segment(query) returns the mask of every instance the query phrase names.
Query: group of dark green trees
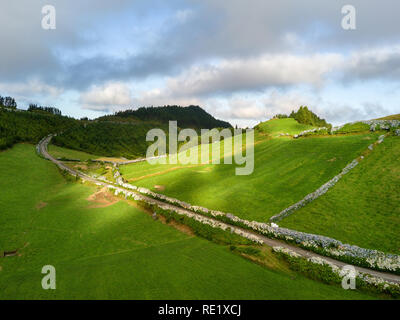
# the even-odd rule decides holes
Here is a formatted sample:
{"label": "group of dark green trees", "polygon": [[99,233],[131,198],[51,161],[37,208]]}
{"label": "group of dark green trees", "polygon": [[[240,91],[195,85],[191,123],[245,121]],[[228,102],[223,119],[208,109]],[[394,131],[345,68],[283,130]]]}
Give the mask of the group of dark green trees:
{"label": "group of dark green trees", "polygon": [[289,116],[284,114],[278,114],[273,117],[278,119],[287,118],[292,118],[294,119],[298,122],[302,124],[310,125],[318,127],[330,127],[331,125],[327,123],[325,119],[321,119],[306,106],[300,106],[300,107],[297,112],[293,111],[291,113]]}
{"label": "group of dark green trees", "polygon": [[198,106],[192,106],[184,107],[173,105],[169,106],[157,107],[142,107],[136,110],[129,110],[117,112],[113,115],[106,116],[99,118],[99,120],[118,121],[136,120],[139,121],[149,121],[158,123],[167,124],[169,120],[176,120],[180,128],[206,129],[219,128],[232,128],[231,124],[227,122],[215,119],[214,117]]}
{"label": "group of dark green trees", "polygon": [[14,98],[10,97],[4,97],[0,96],[0,108],[4,108],[15,109],[17,108],[17,104]]}
{"label": "group of dark green trees", "polygon": [[49,113],[55,115],[60,115],[61,117],[62,113],[61,110],[58,109],[53,107],[49,107],[39,106],[36,104],[30,104],[28,108],[28,111],[32,112],[45,113]]}

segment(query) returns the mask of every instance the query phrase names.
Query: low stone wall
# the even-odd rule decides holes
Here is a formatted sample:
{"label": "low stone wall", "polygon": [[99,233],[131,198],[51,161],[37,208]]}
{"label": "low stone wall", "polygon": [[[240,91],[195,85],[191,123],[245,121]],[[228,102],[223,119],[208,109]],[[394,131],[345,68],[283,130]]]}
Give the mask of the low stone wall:
{"label": "low stone wall", "polygon": [[[357,159],[355,159],[342,170],[338,175],[334,177],[315,191],[309,194],[304,198],[298,202],[283,210],[279,213],[271,217],[270,220],[275,222],[279,221],[288,216],[292,214],[297,210],[318,198],[327,192],[331,188],[346,174],[355,167],[359,163]],[[385,135],[381,135],[376,143],[379,144],[384,141]],[[368,146],[368,150],[373,150],[374,144]],[[360,158],[363,159],[363,157]]]}
{"label": "low stone wall", "polygon": [[320,128],[316,128],[303,131],[298,134],[294,135],[293,138],[298,138],[302,136],[306,135],[310,133],[314,133],[319,131],[328,130],[328,128],[326,127],[318,127]]}
{"label": "low stone wall", "polygon": [[283,210],[278,214],[271,217],[270,220],[271,221],[277,222],[290,215],[295,211],[323,195],[331,188],[347,173],[357,165],[358,165],[358,161],[355,159],[342,170],[338,175],[334,177],[315,191],[307,195],[303,199],[287,208]]}
{"label": "low stone wall", "polygon": [[[362,123],[370,126],[370,131],[375,131],[379,125],[380,130],[390,130],[390,128],[395,128],[400,127],[400,120],[368,120],[364,121],[357,121],[349,123],[348,124]],[[346,124],[344,125],[334,127],[331,129],[331,133],[333,133],[343,128]]]}

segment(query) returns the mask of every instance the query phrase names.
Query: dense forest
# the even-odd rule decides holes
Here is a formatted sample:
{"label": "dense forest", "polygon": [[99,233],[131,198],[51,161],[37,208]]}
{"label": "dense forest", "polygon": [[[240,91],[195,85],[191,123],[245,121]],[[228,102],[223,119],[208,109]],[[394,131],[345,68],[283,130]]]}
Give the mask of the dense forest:
{"label": "dense forest", "polygon": [[[97,155],[116,157],[123,157],[131,159],[145,156],[147,147],[154,142],[146,142],[146,135],[149,130],[156,126],[151,123],[129,123],[125,124],[109,122],[93,122],[81,124],[73,130],[69,130],[53,138],[53,143],[59,146],[83,151]],[[168,127],[160,126],[167,133]]]}
{"label": "dense forest", "polygon": [[198,106],[193,106],[183,107],[173,105],[175,106],[151,107],[142,107],[136,110],[129,110],[117,112],[113,115],[105,116],[98,119],[98,120],[115,121],[152,121],[160,123],[167,124],[169,120],[176,120],[180,128],[208,129],[217,128],[228,128],[233,127],[227,122],[215,119],[214,117]]}
{"label": "dense forest", "polygon": [[306,106],[300,106],[300,107],[297,112],[293,111],[291,113],[289,116],[284,114],[278,114],[273,117],[279,119],[286,118],[293,118],[298,122],[302,124],[310,125],[318,127],[330,127],[331,125],[327,123],[325,119],[321,119]]}
{"label": "dense forest", "polygon": [[19,142],[24,142],[37,143],[40,139],[49,134],[69,129],[73,129],[78,123],[75,119],[62,116],[57,116],[50,114],[37,113],[20,110],[11,111],[0,107],[0,150],[6,149]]}

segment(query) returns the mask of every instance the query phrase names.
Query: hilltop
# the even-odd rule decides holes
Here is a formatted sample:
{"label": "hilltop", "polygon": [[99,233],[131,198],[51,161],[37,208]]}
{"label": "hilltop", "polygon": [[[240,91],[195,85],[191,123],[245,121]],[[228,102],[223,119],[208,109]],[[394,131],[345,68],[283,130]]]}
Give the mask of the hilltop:
{"label": "hilltop", "polygon": [[313,126],[308,125],[299,123],[295,119],[291,118],[285,118],[279,119],[275,118],[261,123],[256,126],[255,129],[260,132],[265,133],[269,135],[276,136],[283,135],[287,134],[292,135],[298,134],[303,131],[313,128]]}
{"label": "hilltop", "polygon": [[300,106],[298,110],[296,112],[294,111],[293,110],[289,116],[285,114],[279,114],[275,115],[273,119],[282,119],[291,118],[297,121],[298,123],[315,127],[330,127],[332,126],[328,123],[327,123],[325,119],[323,119],[318,116],[313,112],[309,110],[307,106]]}
{"label": "hilltop", "polygon": [[180,128],[208,129],[217,128],[232,128],[231,124],[225,121],[215,119],[214,117],[198,106],[192,106],[185,107],[173,105],[174,106],[166,105],[168,106],[156,107],[142,107],[136,110],[129,110],[116,112],[114,115],[109,115],[98,118],[98,121],[136,121],[154,122],[164,124],[168,124],[168,121],[172,120],[176,120]]}

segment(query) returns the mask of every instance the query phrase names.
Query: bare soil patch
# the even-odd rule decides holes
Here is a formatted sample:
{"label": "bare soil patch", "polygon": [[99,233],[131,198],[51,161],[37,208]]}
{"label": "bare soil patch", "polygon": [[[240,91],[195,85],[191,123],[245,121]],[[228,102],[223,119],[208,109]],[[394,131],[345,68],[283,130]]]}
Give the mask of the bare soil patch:
{"label": "bare soil patch", "polygon": [[89,167],[85,164],[77,164],[79,165],[74,165],[73,168],[83,170],[87,170],[88,168]]}
{"label": "bare soil patch", "polygon": [[104,188],[88,197],[87,200],[92,202],[95,204],[90,205],[89,208],[92,208],[107,207],[120,201],[120,199],[112,194],[112,193],[108,191],[107,187],[104,187]]}
{"label": "bare soil patch", "polygon": [[165,186],[161,185],[154,185],[154,188],[159,191],[164,191],[165,190]]}
{"label": "bare soil patch", "polygon": [[36,209],[39,210],[45,207],[45,205],[46,207],[48,203],[42,201],[40,202],[36,205]]}

